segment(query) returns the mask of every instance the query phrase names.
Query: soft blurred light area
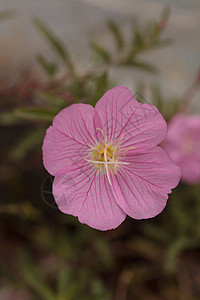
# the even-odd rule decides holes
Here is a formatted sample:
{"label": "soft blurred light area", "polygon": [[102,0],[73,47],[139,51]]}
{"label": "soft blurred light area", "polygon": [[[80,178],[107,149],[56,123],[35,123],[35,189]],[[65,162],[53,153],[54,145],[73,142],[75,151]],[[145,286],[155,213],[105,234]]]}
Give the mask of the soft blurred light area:
{"label": "soft blurred light area", "polygon": [[[9,78],[15,79],[20,69],[31,69],[31,72],[38,72],[34,57],[39,52],[45,51],[47,54],[51,55],[45,43],[41,38],[31,22],[34,17],[38,17],[48,24],[63,41],[72,52],[74,61],[77,63],[80,69],[90,66],[91,62],[91,57],[88,48],[88,41],[90,37],[97,36],[99,40],[103,40],[104,44],[109,46],[111,42],[110,37],[106,29],[105,20],[110,19],[114,19],[120,24],[125,34],[128,34],[127,24],[131,19],[135,18],[141,21],[158,18],[163,7],[167,5],[171,7],[171,13],[167,30],[166,35],[174,39],[174,44],[161,50],[143,56],[155,63],[161,70],[161,74],[156,80],[167,93],[181,95],[184,89],[188,86],[197,70],[200,60],[199,61],[200,41],[199,37],[200,23],[200,2],[196,0],[184,1],[180,0],[171,2],[164,0],[160,1],[156,0],[126,0],[122,1],[118,0],[59,0],[55,1],[51,0],[36,0],[32,1],[28,0],[1,0],[1,10],[13,10],[16,14],[9,20],[0,23],[0,72]],[[155,81],[154,77],[138,72],[121,71],[115,70],[114,76],[118,79],[120,79],[120,83],[129,86],[134,90],[135,84],[139,79]]]}

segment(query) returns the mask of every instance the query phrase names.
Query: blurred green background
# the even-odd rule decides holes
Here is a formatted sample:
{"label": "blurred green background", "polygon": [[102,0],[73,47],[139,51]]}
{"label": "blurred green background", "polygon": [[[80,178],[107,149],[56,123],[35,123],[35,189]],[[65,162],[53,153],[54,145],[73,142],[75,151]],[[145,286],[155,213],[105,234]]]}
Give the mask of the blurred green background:
{"label": "blurred green background", "polygon": [[[130,87],[138,101],[151,103],[157,106],[167,121],[181,108],[186,95],[193,97],[195,102],[187,104],[189,110],[198,109],[199,85],[196,74],[198,67],[198,51],[200,42],[195,40],[195,35],[199,29],[199,22],[191,13],[197,12],[196,1],[189,5],[187,1],[183,1],[181,7],[173,5],[171,16],[168,7],[157,5],[155,1],[148,4],[144,1],[140,5],[127,0],[125,4],[100,1],[86,1],[59,1],[54,11],[53,1],[46,1],[42,11],[39,3],[35,3],[19,1],[19,8],[10,1],[2,2],[6,9],[0,12],[0,38],[2,42],[0,56],[0,126],[1,140],[0,157],[1,161],[0,184],[0,235],[1,239],[0,254],[0,300],[78,300],[147,300],[196,300],[200,299],[200,185],[188,185],[181,183],[173,192],[163,213],[153,219],[136,221],[128,217],[118,229],[105,232],[97,231],[79,223],[76,218],[63,214],[57,209],[51,192],[52,178],[45,170],[42,163],[41,147],[44,135],[54,116],[63,108],[73,103],[82,102],[94,105],[106,90],[114,86],[123,84]],[[190,40],[193,33],[193,39],[190,48],[186,42]],[[82,21],[88,16],[88,22]],[[187,19],[187,27],[183,21]]]}

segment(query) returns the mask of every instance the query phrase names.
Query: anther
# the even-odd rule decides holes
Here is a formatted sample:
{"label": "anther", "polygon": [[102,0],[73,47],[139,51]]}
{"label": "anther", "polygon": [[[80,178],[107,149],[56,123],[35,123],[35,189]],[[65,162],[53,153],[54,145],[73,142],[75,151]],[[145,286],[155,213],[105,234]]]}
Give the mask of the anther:
{"label": "anther", "polygon": [[106,142],[106,136],[104,131],[100,128],[95,128],[100,131],[101,131],[102,134],[104,138],[104,142]]}

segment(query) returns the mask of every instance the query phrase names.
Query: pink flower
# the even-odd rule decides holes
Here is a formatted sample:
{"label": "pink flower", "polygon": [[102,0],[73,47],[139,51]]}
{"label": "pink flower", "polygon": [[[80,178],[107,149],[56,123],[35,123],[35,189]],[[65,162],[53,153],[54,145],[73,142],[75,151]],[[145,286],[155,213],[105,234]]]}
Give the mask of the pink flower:
{"label": "pink flower", "polygon": [[137,219],[154,217],[162,211],[166,204],[170,191],[178,184],[180,177],[180,171],[161,147],[157,146],[166,136],[167,126],[162,116],[154,106],[147,104],[141,104],[136,101],[129,90],[124,87],[116,87],[109,91],[99,100],[94,108],[87,104],[74,104],[62,110],[53,120],[53,125],[48,128],[43,145],[43,155],[44,165],[50,174],[54,175],[53,194],[59,208],[62,212],[78,217],[79,221],[97,229],[104,230],[115,228],[121,224],[127,215]]}
{"label": "pink flower", "polygon": [[182,180],[189,183],[196,183],[200,182],[200,116],[187,116],[183,114],[176,114],[173,118],[169,123],[167,136],[162,146],[166,149],[173,161],[179,165],[181,170],[182,176]]}

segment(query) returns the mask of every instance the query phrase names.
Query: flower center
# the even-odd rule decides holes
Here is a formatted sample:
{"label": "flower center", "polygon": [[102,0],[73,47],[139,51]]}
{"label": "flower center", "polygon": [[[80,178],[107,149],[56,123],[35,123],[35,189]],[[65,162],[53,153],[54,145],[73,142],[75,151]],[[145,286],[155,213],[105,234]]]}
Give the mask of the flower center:
{"label": "flower center", "polygon": [[[130,163],[126,162],[122,162],[120,159],[122,156],[119,151],[119,146],[122,139],[122,137],[120,138],[118,143],[110,143],[106,141],[106,138],[104,132],[100,129],[104,136],[104,141],[100,143],[96,143],[96,145],[90,149],[90,151],[89,155],[90,159],[86,159],[85,157],[85,160],[93,164],[97,170],[105,170],[108,180],[109,184],[112,185],[110,177],[110,171],[113,171],[115,175],[119,166],[120,165],[127,165]],[[130,149],[134,149],[136,147],[130,147],[132,148],[128,148],[123,151],[123,158],[124,156],[126,151]]]}
{"label": "flower center", "polygon": [[116,170],[118,161],[118,157],[117,148],[110,144],[104,143],[106,144],[96,144],[94,148],[91,149],[90,157],[92,162],[95,164],[96,168],[101,169],[105,169],[103,168],[110,169],[114,169],[116,174]]}

